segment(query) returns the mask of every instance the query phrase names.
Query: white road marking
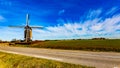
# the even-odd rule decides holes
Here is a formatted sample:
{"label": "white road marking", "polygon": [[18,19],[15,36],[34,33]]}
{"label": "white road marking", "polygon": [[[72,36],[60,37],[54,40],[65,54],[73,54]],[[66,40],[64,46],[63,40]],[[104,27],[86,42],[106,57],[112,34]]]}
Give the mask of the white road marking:
{"label": "white road marking", "polygon": [[50,57],[37,55],[31,54],[20,53],[11,51],[0,50],[1,52],[5,52],[10,53],[23,55],[34,57],[38,58],[51,59],[52,60],[63,61],[63,59]]}

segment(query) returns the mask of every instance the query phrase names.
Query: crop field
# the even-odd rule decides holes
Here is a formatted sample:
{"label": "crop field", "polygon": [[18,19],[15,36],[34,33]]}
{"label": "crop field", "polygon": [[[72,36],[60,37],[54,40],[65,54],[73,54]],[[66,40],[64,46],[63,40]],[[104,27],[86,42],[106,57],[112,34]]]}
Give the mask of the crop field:
{"label": "crop field", "polygon": [[57,49],[61,49],[74,50],[78,50],[93,51],[105,51],[109,52],[107,51],[116,52],[120,52],[120,39],[109,39],[105,40],[54,40],[40,41],[33,41],[31,45],[10,45],[13,46],[28,47],[43,48]]}
{"label": "crop field", "polygon": [[62,40],[50,41],[46,41],[34,43],[31,45],[27,47],[31,47],[44,48],[61,49],[65,49],[76,50],[80,50],[95,51],[107,51],[120,52],[120,40],[110,39],[108,40]]}
{"label": "crop field", "polygon": [[43,59],[40,59],[31,57],[19,55],[6,53],[0,52],[0,68],[92,68],[94,67],[89,67],[85,66],[72,64],[66,63],[55,61]]}

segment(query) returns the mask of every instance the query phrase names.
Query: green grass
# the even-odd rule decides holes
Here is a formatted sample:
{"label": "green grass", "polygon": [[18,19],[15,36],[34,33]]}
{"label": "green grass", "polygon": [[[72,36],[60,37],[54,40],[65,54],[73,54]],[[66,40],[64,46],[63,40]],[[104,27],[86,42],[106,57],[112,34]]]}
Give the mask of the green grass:
{"label": "green grass", "polygon": [[59,41],[46,41],[33,44],[27,47],[34,47],[41,48],[45,48],[60,49],[65,49],[76,50],[80,50],[95,51],[107,51],[120,52],[120,40],[63,40]]}
{"label": "green grass", "polygon": [[79,65],[72,64],[60,62],[51,60],[41,59],[31,57],[19,55],[6,53],[0,52],[0,68],[93,68],[95,67],[90,67]]}
{"label": "green grass", "polygon": [[74,50],[78,50],[93,51],[105,51],[109,52],[107,51],[116,52],[120,52],[120,39],[109,39],[105,40],[52,40],[48,41],[36,42],[37,43],[34,42],[33,44],[29,45],[11,45],[13,46],[28,47],[43,48],[59,49],[61,49]]}

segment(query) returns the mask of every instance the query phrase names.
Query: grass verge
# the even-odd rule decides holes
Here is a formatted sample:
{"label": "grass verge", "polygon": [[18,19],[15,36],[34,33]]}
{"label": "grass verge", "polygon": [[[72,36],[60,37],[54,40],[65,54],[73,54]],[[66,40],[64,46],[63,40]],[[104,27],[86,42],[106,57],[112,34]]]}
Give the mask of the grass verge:
{"label": "grass verge", "polygon": [[95,67],[90,67],[79,65],[72,64],[60,62],[51,60],[42,59],[36,58],[25,56],[13,54],[6,53],[0,52],[0,68],[93,68]]}

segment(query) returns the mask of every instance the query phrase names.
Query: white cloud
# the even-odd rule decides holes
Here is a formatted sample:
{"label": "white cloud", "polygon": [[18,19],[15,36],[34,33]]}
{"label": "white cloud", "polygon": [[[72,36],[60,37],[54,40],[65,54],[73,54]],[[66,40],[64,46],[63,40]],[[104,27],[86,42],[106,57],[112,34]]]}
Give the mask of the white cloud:
{"label": "white cloud", "polygon": [[24,37],[23,38],[24,34],[23,36],[24,32],[23,34],[23,29],[13,28],[6,27],[0,26],[0,32],[1,30],[0,36],[0,40],[6,40],[19,39],[23,39]]}
{"label": "white cloud", "polygon": [[89,10],[89,13],[88,11],[87,16],[84,16],[88,19],[93,19],[98,18],[98,16],[102,13],[102,9],[99,9],[95,10]]}
{"label": "white cloud", "polygon": [[[120,39],[120,30],[119,32],[120,28],[120,14],[114,15],[112,17],[108,18],[105,18],[103,21],[102,17],[99,17],[102,12],[102,9],[97,9],[99,10],[94,10],[89,12],[86,17],[90,19],[85,20],[87,21],[81,22],[72,22],[72,23],[68,21],[69,22],[64,23],[63,25],[53,26],[46,27],[46,30],[35,30],[33,31],[38,33],[37,35],[38,37],[38,35],[41,36],[41,39],[63,39],[67,38],[65,39],[76,38],[87,38],[98,37],[117,38],[119,37]],[[63,21],[61,21],[63,24],[64,20],[61,19]]]}
{"label": "white cloud", "polygon": [[120,8],[116,7],[111,8],[107,13],[106,11],[106,15],[111,15],[118,11]]}
{"label": "white cloud", "polygon": [[101,23],[97,23],[99,24],[96,24],[92,26],[91,25],[91,30],[95,31],[99,31],[102,30],[103,22],[101,25]]}

